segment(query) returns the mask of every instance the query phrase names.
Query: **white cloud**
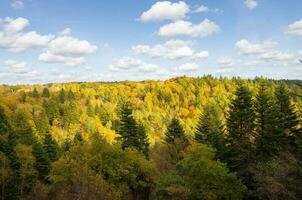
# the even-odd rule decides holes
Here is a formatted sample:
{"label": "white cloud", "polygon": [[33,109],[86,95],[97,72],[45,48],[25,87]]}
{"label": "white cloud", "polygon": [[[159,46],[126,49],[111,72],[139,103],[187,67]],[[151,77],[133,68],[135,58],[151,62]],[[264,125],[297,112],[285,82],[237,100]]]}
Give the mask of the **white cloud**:
{"label": "white cloud", "polygon": [[8,66],[12,68],[25,68],[27,66],[26,62],[18,62],[14,60],[7,60],[3,63],[7,66]]}
{"label": "white cloud", "polygon": [[15,8],[15,10],[24,8],[24,4],[23,1],[18,0],[13,2],[12,1],[11,6],[14,10]]}
{"label": "white cloud", "polygon": [[302,56],[302,50],[301,50],[297,52],[299,53],[298,54]]}
{"label": "white cloud", "polygon": [[207,19],[206,19],[200,23],[194,26],[191,22],[182,20],[170,23],[170,24],[165,25],[160,28],[158,34],[162,36],[172,36],[183,35],[187,35],[195,37],[199,36],[204,37],[209,36],[220,31],[220,27],[214,22],[211,21]]}
{"label": "white cloud", "polygon": [[231,68],[227,67],[229,68],[221,68],[216,71],[216,73],[223,74],[228,74],[233,72],[234,70],[235,69]]}
{"label": "white cloud", "polygon": [[302,19],[293,23],[288,26],[288,29],[286,33],[292,35],[302,37]]}
{"label": "white cloud", "polygon": [[277,45],[277,43],[271,40],[267,40],[262,43],[252,43],[245,39],[239,40],[241,41],[236,42],[235,46],[239,49],[241,53],[246,54],[259,54],[264,53],[276,47]]}
{"label": "white cloud", "polygon": [[211,10],[209,8],[203,5],[199,6],[195,11],[197,13],[203,13],[208,12]]}
{"label": "white cloud", "polygon": [[194,63],[187,63],[183,64],[177,68],[177,70],[182,71],[195,71],[199,69],[200,68],[198,64]]}
{"label": "white cloud", "polygon": [[255,9],[258,5],[258,2],[255,0],[245,0],[244,5],[245,3],[245,6],[251,10]]}
{"label": "white cloud", "polygon": [[3,63],[7,66],[11,68],[13,73],[20,74],[26,74],[32,72],[32,71],[28,66],[26,62],[21,62],[13,60],[7,60]]}
{"label": "white cloud", "polygon": [[88,41],[84,40],[80,40],[77,38],[65,35],[70,33],[72,31],[69,29],[65,29],[63,34],[63,36],[61,31],[61,36],[59,36],[49,42],[48,46],[45,52],[39,55],[39,60],[48,63],[62,63],[67,66],[77,66],[85,64],[86,62],[85,56],[89,55],[93,53],[97,50],[97,46],[91,45]]}
{"label": "white cloud", "polygon": [[22,32],[23,29],[29,25],[29,21],[27,19],[23,18],[18,18],[14,19],[10,18],[5,18],[3,21],[2,26],[2,30],[0,33],[0,47],[12,52],[20,52],[25,50],[29,48],[34,48],[45,47],[48,43],[53,37],[52,35],[41,35],[37,33],[34,31],[26,32]]}
{"label": "white cloud", "polygon": [[112,71],[127,71],[131,70],[141,72],[151,73],[152,72],[156,72],[160,69],[159,66],[152,64],[146,63],[138,59],[130,57],[122,57],[122,58],[115,60],[113,64],[109,66],[109,70]]}
{"label": "white cloud", "polygon": [[224,56],[226,57],[222,57],[217,60],[217,64],[221,66],[233,66],[235,63],[234,59],[228,56]]}
{"label": "white cloud", "polygon": [[122,58],[121,58],[117,60],[115,60],[115,61],[110,67],[110,69],[114,71],[117,70],[129,70],[127,69],[135,68],[139,67],[142,63],[142,61],[141,60],[129,57],[124,57]]}
{"label": "white cloud", "polygon": [[64,56],[68,56],[75,57],[88,55],[93,53],[97,50],[97,46],[91,45],[88,41],[84,40],[80,40],[76,38],[69,36],[59,36],[50,42],[48,46],[48,50],[51,54]]}
{"label": "white cloud", "polygon": [[65,29],[58,33],[58,35],[62,36],[66,36],[71,34],[71,29],[69,28],[65,28]]}
{"label": "white cloud", "polygon": [[62,63],[66,66],[77,66],[82,65],[86,63],[86,59],[83,57],[71,57],[59,55],[53,54],[49,52],[47,52],[39,55],[38,59],[41,61],[48,63]]}
{"label": "white cloud", "polygon": [[293,60],[294,59],[294,55],[291,54],[286,52],[282,52],[277,50],[273,50],[268,52],[267,52],[261,55],[260,56],[261,59],[268,60],[282,61],[286,61]]}
{"label": "white cloud", "polygon": [[190,10],[188,5],[185,2],[181,1],[177,2],[179,3],[173,3],[169,1],[160,1],[156,3],[150,8],[150,9],[142,13],[141,17],[140,15],[140,20],[144,22],[151,21],[170,20],[176,20],[184,18],[189,11]]}
{"label": "white cloud", "polygon": [[26,19],[21,17],[14,19],[7,17],[3,20],[3,29],[5,33],[15,33],[19,32],[29,25],[29,20]]}
{"label": "white cloud", "polygon": [[190,47],[190,43],[186,41],[180,40],[170,40],[162,44],[158,44],[154,46],[144,45],[137,45],[132,47],[132,49],[135,53],[140,54],[145,54],[153,58],[163,58],[173,60],[186,58],[193,59],[203,59],[208,58],[209,55],[207,51],[196,52]]}
{"label": "white cloud", "polygon": [[259,43],[253,43],[247,40],[243,39],[243,40],[238,41],[235,45],[240,51],[242,54],[249,55],[257,55],[257,57],[254,61],[249,63],[244,64],[249,66],[263,64],[263,62],[283,62],[283,64],[290,63],[294,60],[295,60],[295,56],[292,54],[287,52],[283,52],[277,49],[278,43],[270,39]]}

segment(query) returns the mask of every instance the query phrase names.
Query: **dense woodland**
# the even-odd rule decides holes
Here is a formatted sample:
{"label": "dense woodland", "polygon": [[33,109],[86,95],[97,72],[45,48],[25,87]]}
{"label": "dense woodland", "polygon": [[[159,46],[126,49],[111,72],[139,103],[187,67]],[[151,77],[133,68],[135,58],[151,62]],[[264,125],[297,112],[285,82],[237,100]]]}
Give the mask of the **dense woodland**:
{"label": "dense woodland", "polygon": [[188,199],[215,200],[258,199],[287,200],[302,199],[302,121],[301,117],[302,103],[300,96],[302,91],[299,81],[277,81],[258,78],[251,80],[216,78],[208,76],[199,78],[182,77],[164,81],[123,82],[103,83],[75,83],[36,85],[0,86],[0,190],[1,200],[31,199],[36,200],[52,199],[61,200],[112,200],[119,199],[128,200],[163,199],[183,200]]}

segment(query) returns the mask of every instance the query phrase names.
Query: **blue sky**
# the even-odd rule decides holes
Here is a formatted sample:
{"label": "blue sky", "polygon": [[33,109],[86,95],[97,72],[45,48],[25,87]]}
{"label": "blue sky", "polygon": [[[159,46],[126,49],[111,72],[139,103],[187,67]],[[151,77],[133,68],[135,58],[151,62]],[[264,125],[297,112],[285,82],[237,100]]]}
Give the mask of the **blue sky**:
{"label": "blue sky", "polygon": [[83,81],[108,81],[158,79],[162,80],[177,76],[201,76],[205,74],[211,74],[215,76],[240,76],[244,78],[251,78],[257,76],[264,76],[277,79],[281,78],[302,79],[302,65],[298,60],[302,55],[302,23],[301,4],[300,0],[277,1],[273,0],[196,0],[186,1],[120,0],[102,1],[92,0],[88,1],[80,0],[75,1],[69,0],[0,0],[0,83],[11,84],[25,84],[56,82]]}

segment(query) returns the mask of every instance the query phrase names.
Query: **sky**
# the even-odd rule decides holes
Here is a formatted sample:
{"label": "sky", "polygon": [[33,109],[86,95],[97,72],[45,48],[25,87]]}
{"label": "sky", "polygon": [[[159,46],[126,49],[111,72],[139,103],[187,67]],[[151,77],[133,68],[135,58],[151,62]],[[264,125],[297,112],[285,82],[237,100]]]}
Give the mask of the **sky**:
{"label": "sky", "polygon": [[277,79],[302,79],[302,63],[298,61],[302,58],[302,23],[301,0],[200,0],[166,1],[142,0],[28,0],[0,0],[0,84],[29,84],[59,82],[85,81],[162,80],[180,76],[201,76],[210,74],[214,76],[252,78],[256,76],[262,76]]}

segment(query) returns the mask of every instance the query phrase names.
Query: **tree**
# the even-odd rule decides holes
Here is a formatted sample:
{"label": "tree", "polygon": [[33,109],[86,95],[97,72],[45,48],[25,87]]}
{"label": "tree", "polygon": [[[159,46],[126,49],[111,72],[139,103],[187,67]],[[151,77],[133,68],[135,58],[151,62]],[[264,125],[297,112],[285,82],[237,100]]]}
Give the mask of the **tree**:
{"label": "tree", "polygon": [[32,93],[32,97],[37,98],[39,98],[39,94],[36,88],[35,87]]}
{"label": "tree", "polygon": [[63,110],[63,124],[65,128],[67,128],[71,125],[69,124],[77,123],[79,120],[80,115],[79,110],[75,101],[71,101],[64,105]]}
{"label": "tree", "polygon": [[70,88],[67,94],[67,98],[69,101],[74,100],[75,100],[75,96],[71,89]]}
{"label": "tree", "polygon": [[299,148],[297,145],[302,139],[302,131],[300,125],[300,121],[297,113],[294,109],[293,105],[292,105],[288,89],[286,88],[285,84],[280,84],[277,88],[275,92],[276,100],[277,100],[276,104],[277,118],[278,129],[284,137],[283,144],[285,147],[293,149],[293,150]]}
{"label": "tree", "polygon": [[62,88],[60,91],[58,98],[59,102],[63,104],[65,102],[66,98],[65,94],[65,90]]}
{"label": "tree", "polygon": [[58,158],[58,146],[57,142],[53,139],[50,133],[47,133],[44,138],[44,140],[43,147],[45,152],[46,152],[48,159],[52,162],[56,161]]}
{"label": "tree", "polygon": [[200,116],[195,133],[195,140],[199,143],[207,144],[208,145],[216,149],[217,151],[217,156],[218,158],[222,158],[224,153],[225,153],[225,143],[223,133],[223,126],[221,120],[220,111],[217,106],[211,105],[205,105],[203,114]]}
{"label": "tree", "polygon": [[144,127],[141,125],[137,124],[132,114],[133,111],[129,102],[124,102],[121,107],[120,126],[118,132],[120,134],[120,138],[122,142],[122,148],[125,149],[130,147],[135,149],[139,151],[145,155],[147,158],[148,156],[148,147],[149,145],[147,136]]}
{"label": "tree", "polygon": [[241,182],[234,173],[230,173],[224,164],[218,161],[215,161],[215,154],[213,149],[208,147],[205,145],[193,145],[187,150],[183,160],[177,163],[176,170],[162,176],[159,181],[158,188],[159,186],[159,191],[157,195],[163,197],[162,199],[183,199],[218,200],[223,199],[230,200],[237,199],[239,200],[243,198],[246,191],[246,187]]}
{"label": "tree", "polygon": [[50,125],[53,125],[54,120],[58,119],[60,117],[60,113],[58,103],[55,101],[51,99],[48,101],[44,101],[43,103],[43,107],[49,120]]}
{"label": "tree", "polygon": [[41,143],[37,141],[36,140],[32,146],[32,153],[34,156],[36,160],[35,163],[35,167],[38,172],[38,176],[39,180],[47,183],[48,181],[48,177],[47,177],[49,173],[51,168],[49,159],[48,158],[47,154],[44,149]]}
{"label": "tree", "polygon": [[38,132],[43,134],[44,135],[48,132],[50,131],[50,126],[48,117],[47,117],[46,113],[43,108],[41,109],[40,109],[34,112],[34,120],[36,127],[36,128]]}
{"label": "tree", "polygon": [[226,138],[227,144],[228,157],[227,161],[229,166],[231,170],[236,171],[240,173],[246,170],[248,166],[252,159],[251,155],[252,151],[252,146],[251,139],[254,135],[255,127],[255,115],[252,97],[251,93],[248,88],[240,84],[235,94],[237,96],[233,99],[229,109],[229,115],[227,121],[228,134]]}
{"label": "tree", "polygon": [[275,110],[275,106],[276,106],[274,98],[270,92],[266,83],[262,82],[259,89],[255,102],[256,124],[256,131],[257,133],[255,141],[256,145],[256,154],[258,158],[262,160],[267,159],[275,155],[279,152],[280,143],[283,139],[282,135],[280,135],[280,131],[278,129],[278,123],[276,119],[277,110]]}
{"label": "tree", "polygon": [[17,140],[16,136],[5,114],[2,106],[0,106],[0,154],[2,153],[1,173],[6,173],[9,165],[9,174],[5,174],[8,176],[5,181],[1,178],[2,185],[1,186],[1,195],[4,199],[17,200],[19,195],[20,175],[20,162],[17,156],[15,148],[16,148]]}
{"label": "tree", "polygon": [[50,93],[48,88],[44,88],[42,92],[42,97],[49,98],[50,97]]}
{"label": "tree", "polygon": [[18,138],[18,142],[22,143],[23,144],[30,145],[33,143],[34,135],[32,116],[30,112],[24,107],[20,107],[16,112],[14,122],[15,132]]}
{"label": "tree", "polygon": [[168,145],[169,149],[170,156],[173,163],[176,163],[182,159],[182,153],[185,148],[189,145],[189,142],[186,136],[183,128],[180,124],[178,119],[177,118],[173,118],[166,131],[164,140],[167,145]]}

